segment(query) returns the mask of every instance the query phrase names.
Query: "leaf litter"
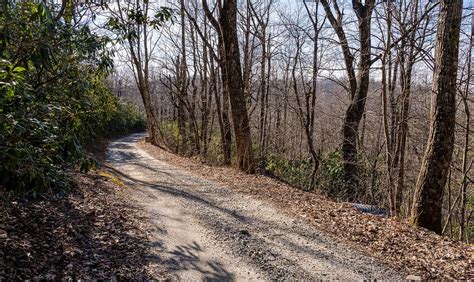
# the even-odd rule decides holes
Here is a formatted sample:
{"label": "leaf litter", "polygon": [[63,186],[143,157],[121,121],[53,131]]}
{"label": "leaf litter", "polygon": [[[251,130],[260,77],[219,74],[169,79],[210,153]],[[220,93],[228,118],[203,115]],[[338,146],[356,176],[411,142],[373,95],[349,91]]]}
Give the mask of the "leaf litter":
{"label": "leaf litter", "polygon": [[14,199],[8,198],[6,193],[0,186],[0,197],[3,199],[0,204],[0,280],[45,279],[49,280],[68,279],[133,279],[146,280],[167,278],[166,273],[162,267],[160,257],[156,254],[150,253],[151,243],[148,221],[138,208],[126,200],[126,187],[115,185],[99,172],[88,174],[73,173],[74,186],[70,193],[47,196],[38,199],[22,198]]}
{"label": "leaf litter", "polygon": [[474,279],[474,251],[472,247],[443,236],[438,235],[428,230],[410,225],[407,221],[402,221],[392,218],[386,218],[360,212],[355,209],[351,203],[339,202],[334,201],[316,191],[309,192],[296,189],[275,179],[260,175],[249,175],[231,167],[224,167],[208,166],[197,158],[188,158],[175,155],[143,141],[138,145],[158,159],[187,170],[198,176],[214,181],[234,189],[242,193],[251,195],[270,204],[291,215],[305,219],[308,223],[325,232],[336,240],[345,243],[352,248],[375,258],[408,275],[420,276],[425,279],[445,278],[450,279]]}

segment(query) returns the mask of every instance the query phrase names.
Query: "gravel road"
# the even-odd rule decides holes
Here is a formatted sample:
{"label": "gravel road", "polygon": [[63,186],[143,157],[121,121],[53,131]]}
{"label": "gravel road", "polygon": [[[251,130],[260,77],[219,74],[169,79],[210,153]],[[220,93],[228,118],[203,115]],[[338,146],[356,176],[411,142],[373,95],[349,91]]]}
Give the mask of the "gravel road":
{"label": "gravel road", "polygon": [[193,175],[191,171],[185,171],[156,159],[138,147],[135,143],[143,138],[144,134],[134,134],[111,143],[107,152],[107,162],[116,172],[125,184],[133,188],[129,198],[137,202],[149,214],[153,231],[153,252],[163,260],[165,267],[175,280],[264,280],[336,279],[353,280],[378,279],[403,280],[403,276],[375,259],[361,254],[340,243],[336,242],[323,233],[309,226],[299,219],[288,217],[274,208],[249,196],[238,193],[231,189]]}

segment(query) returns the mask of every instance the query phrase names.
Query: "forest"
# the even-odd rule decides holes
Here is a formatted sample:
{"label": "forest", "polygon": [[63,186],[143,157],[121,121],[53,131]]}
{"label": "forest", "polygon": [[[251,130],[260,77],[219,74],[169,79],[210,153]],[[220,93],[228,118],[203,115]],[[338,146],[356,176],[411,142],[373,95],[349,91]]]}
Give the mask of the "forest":
{"label": "forest", "polygon": [[[268,174],[303,190],[322,190],[333,198],[375,205],[402,219],[409,218],[432,230],[467,242],[472,234],[472,146],[471,125],[472,95],[470,91],[473,23],[470,8],[464,5],[458,20],[450,15],[445,21],[453,26],[460,20],[459,39],[450,37],[441,45],[439,17],[440,1],[354,1],[260,1],[237,1],[237,9],[231,9],[232,4],[204,1],[176,1],[168,5],[174,11],[172,24],[155,31],[146,24],[136,25],[137,38],[124,49],[120,57],[129,68],[118,69],[110,75],[110,86],[114,94],[142,104],[147,114],[151,142],[181,155],[198,156],[207,163],[221,165],[233,164],[246,172]],[[145,15],[155,11],[146,1],[131,3],[119,8],[127,11],[138,5]],[[434,84],[439,73],[457,75],[445,86]],[[436,58],[437,45],[454,53],[450,58]],[[122,24],[130,24],[131,18],[122,18]],[[451,95],[444,97],[434,95],[439,91]],[[442,65],[446,68],[456,62],[449,70],[435,69]],[[237,35],[226,32],[235,28]]]}
{"label": "forest", "polygon": [[[28,279],[44,273],[63,273],[53,277],[98,278],[109,270],[120,279],[158,279],[170,277],[142,272],[144,257],[153,257],[143,245],[151,229],[142,222],[155,226],[153,214],[167,214],[166,202],[148,202],[162,195],[142,192],[159,189],[164,195],[192,200],[183,210],[193,210],[200,225],[210,230],[199,214],[194,202],[215,207],[214,198],[206,198],[207,193],[224,193],[215,188],[202,190],[199,178],[187,179],[188,172],[237,188],[221,201],[237,201],[262,193],[263,199],[286,198],[282,214],[299,206],[321,211],[325,218],[316,228],[337,233],[329,224],[336,216],[336,222],[364,220],[364,224],[340,223],[368,235],[372,230],[364,229],[374,221],[380,230],[409,230],[403,246],[415,244],[417,236],[427,236],[423,246],[442,245],[460,256],[430,258],[423,262],[413,254],[412,266],[403,266],[402,254],[385,253],[385,247],[375,251],[375,258],[394,257],[383,262],[409,275],[419,271],[421,278],[472,278],[474,228],[473,151],[473,64],[474,8],[469,1],[393,0],[99,0],[3,0],[0,9],[0,194],[2,198],[0,229],[0,254],[0,279]],[[76,246],[69,265],[53,271],[49,260],[25,273],[19,265],[29,265],[29,248],[36,248],[34,243],[23,244],[10,234],[39,233],[26,226],[46,221],[48,213],[69,227],[51,227],[51,234],[60,229],[92,249],[82,234],[100,232],[92,241],[125,236],[102,245],[120,245],[120,255],[112,248],[100,247],[100,258]],[[264,275],[250,266],[246,276],[236,270],[233,274],[209,264],[202,269],[195,266],[183,269],[201,273],[197,276],[175,276],[170,280],[285,280],[315,278],[282,264]],[[107,257],[114,257],[106,272],[86,272],[95,266],[70,270],[91,258],[99,264]],[[400,278],[374,265],[371,271],[388,276],[361,276],[357,278]],[[243,227],[235,232],[241,240],[258,236]],[[105,227],[97,229],[76,227],[86,220]],[[365,254],[382,239],[377,235],[372,243],[363,242]],[[85,218],[71,214],[71,207],[84,210]],[[334,235],[343,243],[353,240],[347,235]],[[68,245],[59,241],[54,246],[64,252]],[[188,252],[202,251],[199,240]],[[349,278],[348,266],[336,277]],[[108,222],[117,220],[120,227],[109,229]],[[458,266],[439,266],[452,259]],[[263,211],[246,211],[252,218]],[[183,214],[173,209],[169,218]],[[278,267],[293,275],[283,277]],[[327,270],[338,273],[333,263]],[[162,207],[150,210],[139,205]],[[241,207],[228,207],[235,212]],[[351,217],[353,212],[363,215]]]}

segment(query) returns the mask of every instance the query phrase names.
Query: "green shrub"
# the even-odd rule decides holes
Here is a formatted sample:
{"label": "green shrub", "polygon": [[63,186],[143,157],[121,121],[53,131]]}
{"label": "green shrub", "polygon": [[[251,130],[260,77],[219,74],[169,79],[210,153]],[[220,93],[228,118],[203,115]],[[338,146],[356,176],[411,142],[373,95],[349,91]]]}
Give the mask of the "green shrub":
{"label": "green shrub", "polygon": [[20,2],[4,2],[0,16],[0,184],[17,193],[34,193],[46,191],[55,191],[68,188],[69,182],[67,171],[78,167],[86,171],[94,165],[94,161],[87,157],[82,147],[84,143],[99,136],[109,137],[144,128],[143,116],[132,106],[122,104],[112,95],[102,81],[111,67],[111,60],[105,48],[108,40],[92,33],[87,26],[72,27],[65,23],[53,21],[46,5],[33,1]]}
{"label": "green shrub", "polygon": [[337,196],[341,192],[340,190],[343,186],[342,179],[343,159],[342,150],[334,150],[326,155],[322,158],[318,172],[316,181],[318,188],[333,196]]}
{"label": "green shrub", "polygon": [[[310,158],[302,160],[288,160],[272,153],[266,161],[266,171],[281,180],[291,185],[300,189],[307,189],[309,185],[311,173],[314,165],[312,159]],[[316,177],[316,183],[315,188],[322,190],[331,195],[336,196],[339,194],[342,181],[342,153],[339,149],[331,152],[322,158]]]}
{"label": "green shrub", "polygon": [[287,160],[275,154],[271,154],[266,161],[266,166],[265,168],[267,172],[281,180],[291,185],[301,189],[307,189],[309,183],[309,179],[313,166],[311,159],[305,160]]}

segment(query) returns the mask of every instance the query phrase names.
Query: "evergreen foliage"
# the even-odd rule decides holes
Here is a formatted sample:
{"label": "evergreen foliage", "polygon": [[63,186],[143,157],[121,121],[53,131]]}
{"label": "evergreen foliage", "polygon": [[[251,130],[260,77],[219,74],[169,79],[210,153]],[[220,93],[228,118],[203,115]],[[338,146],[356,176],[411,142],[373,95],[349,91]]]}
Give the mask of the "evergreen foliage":
{"label": "evergreen foliage", "polygon": [[97,137],[111,137],[131,131],[144,130],[143,116],[132,106],[123,104],[110,93],[104,82],[104,78],[112,68],[111,54],[106,48],[109,39],[94,34],[87,25],[74,26],[62,20],[53,19],[51,12],[44,3],[32,1],[25,1],[13,3],[4,0],[0,14],[0,184],[14,192],[33,193],[66,189],[69,185],[67,170],[79,167],[84,171],[89,170],[95,162],[84,153],[83,144]]}

